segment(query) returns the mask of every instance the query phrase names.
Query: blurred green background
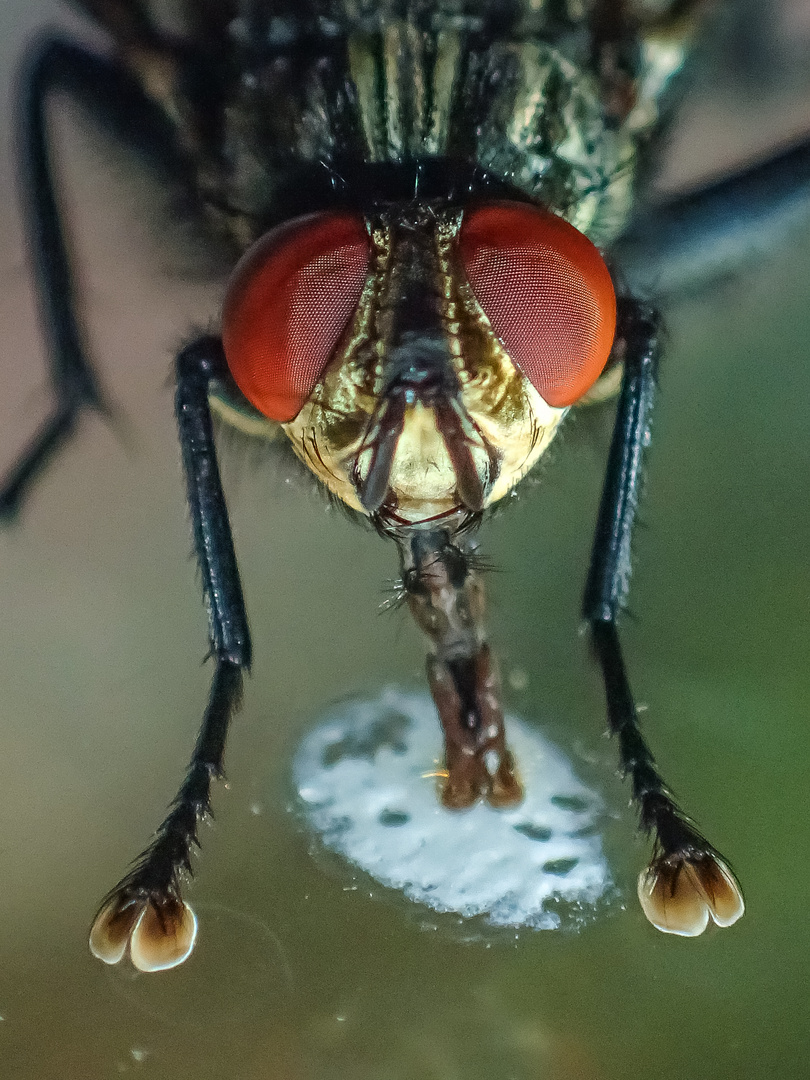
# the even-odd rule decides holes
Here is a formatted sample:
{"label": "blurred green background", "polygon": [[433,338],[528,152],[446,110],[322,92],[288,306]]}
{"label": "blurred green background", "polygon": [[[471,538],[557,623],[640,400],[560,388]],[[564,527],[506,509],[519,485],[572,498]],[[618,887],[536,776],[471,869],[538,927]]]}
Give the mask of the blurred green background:
{"label": "blurred green background", "polygon": [[[810,225],[730,280],[668,309],[669,338],[625,642],[649,737],[675,791],[740,873],[749,910],[738,926],[691,941],[665,937],[648,926],[635,901],[635,875],[646,859],[604,729],[602,692],[577,621],[610,423],[609,413],[584,419],[563,437],[542,480],[482,530],[483,549],[502,572],[490,576],[491,636],[507,678],[507,706],[553,738],[616,812],[606,840],[620,896],[606,914],[579,934],[526,933],[465,944],[457,920],[422,912],[318,855],[291,810],[290,762],[299,739],[334,698],[371,694],[389,682],[420,686],[425,649],[406,612],[378,615],[383,583],[396,576],[395,550],[351,524],[279,467],[230,460],[225,471],[254,638],[256,665],[227,753],[230,788],[216,791],[217,825],[204,830],[204,852],[190,896],[203,924],[198,951],[181,970],[150,978],[102,967],[87,952],[86,933],[95,905],[145,843],[182,775],[207,691],[205,621],[192,563],[168,381],[170,353],[188,330],[216,315],[221,289],[190,243],[167,247],[171,203],[128,158],[101,140],[67,107],[56,125],[89,325],[106,386],[128,420],[124,442],[94,417],[37,489],[18,526],[0,535],[0,1016],[0,1073],[16,1080],[101,1080],[129,1074],[162,1080],[604,1080],[805,1077],[810,1046],[807,791],[810,778],[808,403],[810,399]],[[668,186],[713,173],[810,130],[810,5],[772,4],[766,21],[776,47],[747,81],[719,75],[691,100],[669,154]],[[6,124],[0,168],[0,310],[4,381],[0,404],[0,461],[9,462],[46,408],[40,344],[19,222]],[[36,26],[74,23],[58,3],[5,0],[0,10],[0,73],[6,117],[14,63]]]}

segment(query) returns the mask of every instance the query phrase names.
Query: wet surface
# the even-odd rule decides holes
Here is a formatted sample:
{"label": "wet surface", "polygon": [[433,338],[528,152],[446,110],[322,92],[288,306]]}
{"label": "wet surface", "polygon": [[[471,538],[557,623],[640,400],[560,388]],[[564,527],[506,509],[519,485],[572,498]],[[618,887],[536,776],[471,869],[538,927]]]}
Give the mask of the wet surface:
{"label": "wet surface", "polygon": [[[674,306],[631,605],[625,628],[629,663],[652,744],[674,789],[739,872],[749,910],[737,926],[690,941],[664,937],[648,925],[635,900],[635,876],[645,860],[604,729],[602,696],[577,619],[609,425],[606,415],[572,425],[542,479],[483,530],[484,551],[501,572],[490,576],[492,641],[504,669],[508,708],[575,760],[578,777],[610,810],[602,840],[619,893],[603,915],[576,934],[533,933],[469,943],[423,919],[362,889],[347,889],[345,871],[319,857],[294,807],[293,756],[308,731],[341,697],[372,697],[389,684],[423,686],[423,647],[405,612],[380,616],[381,585],[395,575],[395,551],[352,525],[278,466],[231,461],[226,472],[257,657],[228,753],[229,791],[220,786],[191,898],[200,917],[200,946],[185,967],[156,977],[109,971],[90,957],[85,938],[96,904],[148,839],[185,766],[207,690],[205,620],[192,564],[167,378],[171,351],[193,325],[208,325],[222,292],[188,247],[169,248],[171,204],[139,171],[67,110],[57,126],[92,338],[106,385],[127,421],[123,440],[93,417],[38,489],[17,527],[0,536],[1,799],[0,1062],[14,1080],[105,1080],[117,1074],[183,1080],[536,1080],[673,1080],[710,1074],[751,1079],[805,1076],[808,1043],[806,894],[808,720],[808,457],[810,228],[740,276]],[[0,460],[9,461],[43,414],[42,359],[7,152],[0,156],[0,301],[4,382],[0,403]],[[784,98],[728,86],[694,111],[675,158],[677,176],[711,171],[810,127],[809,89],[798,74],[781,81]],[[67,15],[59,5],[7,0],[0,13],[1,68],[6,115],[12,60],[36,26]],[[790,43],[809,42],[800,4],[794,6]]]}

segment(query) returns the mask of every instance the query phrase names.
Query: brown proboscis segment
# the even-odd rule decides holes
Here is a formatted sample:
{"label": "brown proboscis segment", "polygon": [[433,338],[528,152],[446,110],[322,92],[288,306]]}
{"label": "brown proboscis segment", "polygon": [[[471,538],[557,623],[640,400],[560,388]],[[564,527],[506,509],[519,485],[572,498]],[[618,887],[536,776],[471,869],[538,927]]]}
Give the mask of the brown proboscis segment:
{"label": "brown proboscis segment", "polygon": [[431,641],[432,649],[427,661],[429,683],[443,729],[445,745],[445,765],[440,795],[443,805],[452,809],[466,809],[482,798],[495,807],[508,807],[521,801],[523,793],[505,737],[498,671],[484,636],[484,588],[480,575],[471,563],[471,553],[451,543],[445,529],[413,533],[407,543],[400,543],[405,567],[404,580],[410,609],[417,623]]}
{"label": "brown proboscis segment", "polygon": [[430,688],[439,713],[444,735],[446,776],[441,787],[441,804],[450,809],[466,809],[483,797],[492,807],[507,807],[521,802],[523,794],[515,769],[514,759],[506,744],[502,710],[500,706],[500,682],[488,646],[483,644],[473,659],[461,664],[447,664],[433,655],[428,658],[427,667]]}

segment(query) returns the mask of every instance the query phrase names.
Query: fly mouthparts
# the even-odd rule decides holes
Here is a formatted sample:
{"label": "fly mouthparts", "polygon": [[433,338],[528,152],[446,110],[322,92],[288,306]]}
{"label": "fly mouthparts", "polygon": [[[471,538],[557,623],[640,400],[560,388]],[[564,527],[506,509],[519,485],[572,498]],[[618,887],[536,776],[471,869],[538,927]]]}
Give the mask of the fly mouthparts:
{"label": "fly mouthparts", "polygon": [[434,407],[437,427],[441,433],[455,473],[458,497],[463,505],[472,512],[479,512],[483,510],[488,490],[493,480],[491,454],[486,483],[482,479],[471,450],[471,440],[464,430],[464,420],[471,422],[458,402],[439,401]]}
{"label": "fly mouthparts", "polygon": [[[454,398],[439,398],[427,403],[434,413],[436,427],[445,446],[454,477],[459,505],[472,513],[480,513],[484,508],[489,491],[499,472],[499,458],[469,417],[460,402]],[[369,424],[368,432],[356,454],[352,477],[361,505],[370,515],[379,511],[391,494],[391,477],[397,448],[405,426],[407,409],[411,405],[412,387],[397,386],[382,398]],[[488,461],[483,473],[473,454],[473,446],[486,452]],[[365,477],[360,476],[359,458],[370,450],[371,458]]]}
{"label": "fly mouthparts", "polygon": [[[382,506],[388,496],[394,457],[398,443],[404,427],[406,404],[406,395],[400,392],[383,398],[371,419],[368,432],[357,454],[353,471],[353,479],[362,506],[370,514],[377,512]],[[359,459],[362,453],[371,448],[371,461],[365,477],[361,479],[359,475]]]}

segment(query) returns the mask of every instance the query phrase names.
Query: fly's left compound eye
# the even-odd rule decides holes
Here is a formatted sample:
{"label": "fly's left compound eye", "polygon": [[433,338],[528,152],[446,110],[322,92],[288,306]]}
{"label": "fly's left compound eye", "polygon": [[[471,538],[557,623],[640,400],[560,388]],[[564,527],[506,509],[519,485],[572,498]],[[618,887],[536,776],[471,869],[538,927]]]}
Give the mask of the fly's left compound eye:
{"label": "fly's left compound eye", "polygon": [[359,301],[367,275],[370,245],[362,216],[346,212],[324,212],[300,218],[271,230],[246,253],[234,271],[224,305],[222,335],[227,364],[241,392],[267,418],[282,422],[290,421],[300,412],[323,373],[340,338]]}
{"label": "fly's left compound eye", "polygon": [[595,383],[604,368],[613,345],[616,319],[616,298],[610,274],[597,248],[577,229],[548,211],[521,203],[495,201],[472,209],[463,216],[459,239],[459,252],[470,285],[495,334],[501,339],[509,355],[547,403],[555,408],[573,404]]}

